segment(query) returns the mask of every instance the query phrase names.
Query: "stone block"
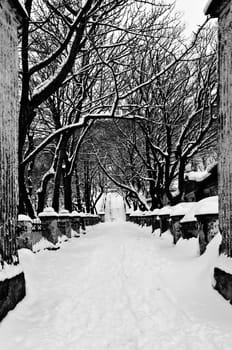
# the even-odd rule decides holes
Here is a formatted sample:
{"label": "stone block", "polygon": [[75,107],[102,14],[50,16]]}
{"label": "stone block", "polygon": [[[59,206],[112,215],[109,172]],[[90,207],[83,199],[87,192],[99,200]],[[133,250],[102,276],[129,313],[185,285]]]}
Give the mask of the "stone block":
{"label": "stone block", "polygon": [[230,301],[230,304],[232,304],[232,275],[216,267],[214,270],[214,275],[215,281],[216,283],[214,287],[225,299]]}
{"label": "stone block", "polygon": [[26,293],[25,280],[24,274],[23,272],[9,279],[3,280],[5,281],[0,281],[0,321],[5,317],[10,310],[14,309],[18,302],[20,302],[24,297]]}
{"label": "stone block", "polygon": [[[105,212],[99,212],[98,215],[100,219],[100,222],[105,222]],[[127,221],[128,221],[128,220],[127,219]]]}
{"label": "stone block", "polygon": [[42,236],[46,238],[46,239],[54,244],[56,244],[58,241],[58,233],[59,235],[58,228],[58,224],[57,226],[58,220],[58,215],[54,210],[54,209],[50,207],[46,207],[43,212],[39,214],[39,217],[41,221],[42,232]]}
{"label": "stone block", "polygon": [[197,221],[193,221],[189,222],[180,222],[180,228],[182,236],[185,239],[189,239],[195,237],[197,237],[199,232],[198,231],[198,225]]}
{"label": "stone block", "polygon": [[159,216],[154,216],[152,222],[152,233],[157,229],[161,228],[160,227],[160,221],[158,217]]}
{"label": "stone block", "polygon": [[199,237],[200,255],[202,255],[205,251],[208,244],[212,239],[219,231],[218,214],[207,214],[205,215],[195,215],[199,224],[198,229],[199,233]]}
{"label": "stone block", "polygon": [[73,234],[74,237],[80,237],[80,217],[78,212],[77,211],[73,211],[70,216],[71,224],[71,229],[72,229],[74,233]]}
{"label": "stone block", "polygon": [[58,225],[59,235],[65,235],[69,238],[71,238],[71,222],[70,213],[68,210],[64,209],[60,211],[58,218]]}
{"label": "stone block", "polygon": [[17,231],[17,238],[16,236],[17,247],[18,249],[23,248],[27,248],[32,250],[32,244],[33,246],[32,237],[32,221],[30,217],[26,215],[21,215],[23,214],[19,215],[18,214]]}
{"label": "stone block", "polygon": [[168,230],[170,227],[170,215],[161,215],[159,216],[160,222],[160,230],[161,234]]}
{"label": "stone block", "polygon": [[170,230],[173,236],[173,243],[176,244],[179,239],[180,239],[182,235],[181,226],[180,222],[184,215],[180,216],[172,216],[171,220],[170,221]]}

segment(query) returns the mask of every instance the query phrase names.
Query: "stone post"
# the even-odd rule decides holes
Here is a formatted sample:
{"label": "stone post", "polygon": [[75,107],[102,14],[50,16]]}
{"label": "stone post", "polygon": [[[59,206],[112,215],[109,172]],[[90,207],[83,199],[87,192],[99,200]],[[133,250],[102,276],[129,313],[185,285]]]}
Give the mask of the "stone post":
{"label": "stone post", "polygon": [[57,225],[58,221],[58,215],[54,210],[52,207],[46,207],[43,212],[39,214],[39,217],[41,221],[42,233],[43,237],[47,238],[46,239],[54,244],[56,244],[58,241],[58,229]]}
{"label": "stone post", "polygon": [[75,237],[80,237],[80,217],[77,211],[73,211],[70,216],[71,222],[72,236]]}
{"label": "stone post", "polygon": [[182,237],[181,224],[180,222],[187,213],[190,213],[194,211],[196,206],[196,202],[181,202],[172,207],[172,210],[170,216],[171,220],[171,224],[170,229],[173,236],[173,240],[174,244],[176,244],[178,240]]}
{"label": "stone post", "polygon": [[171,206],[167,206],[169,205],[165,206],[159,210],[160,229],[160,234],[164,233],[166,230],[170,229],[170,214],[172,209]]}
{"label": "stone post", "polygon": [[64,209],[62,209],[59,214],[58,219],[58,228],[60,236],[65,235],[69,238],[71,238],[71,220],[70,213],[68,210]]}
{"label": "stone post", "polygon": [[86,217],[85,213],[79,213],[80,219],[80,224],[81,232],[82,234],[86,234],[86,226],[85,215]]}
{"label": "stone post", "polygon": [[200,254],[203,254],[206,249],[207,245],[212,239],[219,231],[218,226],[218,196],[213,196],[211,197],[207,197],[203,199],[196,203],[194,214],[197,219],[198,223],[199,240],[200,250]]}
{"label": "stone post", "polygon": [[173,243],[176,244],[179,239],[180,239],[182,235],[181,232],[181,228],[180,221],[183,217],[183,215],[178,215],[180,216],[171,216],[171,221],[170,230],[173,236]]}
{"label": "stone post", "polygon": [[32,250],[32,243],[33,245],[32,238],[32,221],[30,217],[26,215],[19,215],[18,217],[17,232],[17,236],[16,240],[17,244],[17,248],[27,248]]}
{"label": "stone post", "polygon": [[219,231],[218,224],[218,214],[209,214],[197,215],[198,214],[195,215],[199,224],[198,233],[199,231],[199,237],[200,255],[204,253],[208,244]]}
{"label": "stone post", "polygon": [[195,237],[197,237],[199,232],[198,229],[198,225],[197,220],[193,218],[194,219],[188,219],[182,218],[180,222],[180,227],[183,239],[189,239]]}
{"label": "stone post", "polygon": [[160,221],[158,216],[159,214],[159,210],[158,208],[154,210],[153,211],[152,229],[152,234],[156,229],[160,229]]}
{"label": "stone post", "polygon": [[42,232],[41,225],[41,221],[38,217],[32,220],[32,246],[37,243],[42,239]]}
{"label": "stone post", "polygon": [[101,223],[105,222],[105,212],[99,212],[98,215],[100,218],[100,222],[103,222]]}

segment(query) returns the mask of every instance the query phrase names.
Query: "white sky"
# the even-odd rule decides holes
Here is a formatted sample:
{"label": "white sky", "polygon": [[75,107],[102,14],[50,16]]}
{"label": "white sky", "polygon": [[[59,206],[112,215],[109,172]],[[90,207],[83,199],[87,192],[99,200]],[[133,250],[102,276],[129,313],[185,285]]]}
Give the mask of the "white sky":
{"label": "white sky", "polygon": [[197,25],[199,25],[203,23],[206,17],[204,14],[204,9],[207,3],[207,0],[193,0],[195,1],[189,0],[176,0],[176,9],[179,11],[183,12],[184,20],[186,23],[186,30],[189,35],[192,31],[196,31],[197,27]]}

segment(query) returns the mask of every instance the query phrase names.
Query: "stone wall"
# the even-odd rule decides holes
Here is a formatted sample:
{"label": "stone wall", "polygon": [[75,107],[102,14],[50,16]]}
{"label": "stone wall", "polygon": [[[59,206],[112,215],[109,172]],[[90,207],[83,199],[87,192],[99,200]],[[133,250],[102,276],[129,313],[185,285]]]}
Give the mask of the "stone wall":
{"label": "stone wall", "polygon": [[12,259],[17,260],[16,246],[15,241],[15,234],[17,215],[17,139],[18,125],[17,121],[18,111],[17,101],[18,87],[17,83],[18,79],[17,50],[18,46],[16,14],[10,6],[8,0],[1,0],[0,5],[0,260],[12,263]]}

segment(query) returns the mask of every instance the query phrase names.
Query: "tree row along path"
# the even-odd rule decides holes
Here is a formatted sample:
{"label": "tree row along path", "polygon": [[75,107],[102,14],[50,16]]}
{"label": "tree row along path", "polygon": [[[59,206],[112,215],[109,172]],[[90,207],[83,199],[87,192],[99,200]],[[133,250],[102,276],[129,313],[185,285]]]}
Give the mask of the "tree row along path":
{"label": "tree row along path", "polygon": [[133,224],[122,221],[123,203],[117,194],[111,193],[108,199],[107,208],[113,213],[119,212],[119,221],[114,214],[113,221],[98,225],[89,229],[86,235],[78,239],[74,238],[63,244],[59,251],[46,251],[34,254],[27,250],[20,250],[20,256],[27,280],[27,296],[6,318],[0,325],[0,349],[35,350],[141,350],[184,349],[189,350],[232,349],[231,325],[232,319],[232,307],[213,290],[208,279],[208,260],[194,256],[194,250],[182,249],[181,245],[174,248],[167,234],[161,239],[158,235],[152,236],[149,228],[140,228]]}

